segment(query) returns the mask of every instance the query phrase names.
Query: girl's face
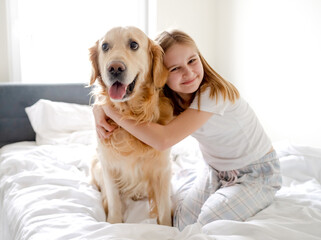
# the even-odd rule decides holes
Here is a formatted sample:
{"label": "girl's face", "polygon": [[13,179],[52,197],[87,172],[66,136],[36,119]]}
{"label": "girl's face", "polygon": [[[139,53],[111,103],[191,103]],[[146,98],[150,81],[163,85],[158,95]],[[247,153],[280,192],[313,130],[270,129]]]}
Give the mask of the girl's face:
{"label": "girl's face", "polygon": [[188,100],[192,95],[199,87],[204,75],[204,70],[200,58],[196,49],[192,46],[185,44],[175,44],[165,51],[164,62],[165,66],[169,69],[169,74],[167,82],[168,87],[179,94],[184,100]]}

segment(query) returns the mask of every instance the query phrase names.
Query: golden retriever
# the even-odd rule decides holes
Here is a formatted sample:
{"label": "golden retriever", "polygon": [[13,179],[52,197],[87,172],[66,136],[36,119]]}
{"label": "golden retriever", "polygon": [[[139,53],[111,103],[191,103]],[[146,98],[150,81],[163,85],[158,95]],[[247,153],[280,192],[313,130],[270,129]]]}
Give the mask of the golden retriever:
{"label": "golden retriever", "polygon": [[[137,123],[156,122],[162,124],[168,123],[173,117],[172,103],[163,95],[162,88],[167,81],[168,72],[163,63],[163,53],[162,48],[146,36],[142,31],[135,27],[118,27],[112,29],[90,49],[90,58],[93,70],[91,78],[90,85],[96,84],[99,89],[93,92],[96,100],[95,104],[111,104],[121,113],[123,118],[134,119]],[[169,158],[169,150],[160,152],[145,144],[120,127],[119,126],[107,140],[98,139],[97,156],[98,160],[93,161],[91,173],[93,181],[102,192],[103,202],[108,222],[113,223],[123,222],[124,204],[128,198],[136,200],[149,198],[150,217],[157,217],[158,224],[171,225],[170,187],[171,171],[171,166]]]}

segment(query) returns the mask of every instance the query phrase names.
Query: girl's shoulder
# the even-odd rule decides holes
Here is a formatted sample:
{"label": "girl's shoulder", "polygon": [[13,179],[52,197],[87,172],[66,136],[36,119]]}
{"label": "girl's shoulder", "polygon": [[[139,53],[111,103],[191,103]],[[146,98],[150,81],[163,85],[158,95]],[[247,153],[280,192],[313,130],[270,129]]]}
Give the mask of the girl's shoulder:
{"label": "girl's shoulder", "polygon": [[200,94],[200,95],[197,94],[194,99],[189,108],[198,109],[202,111],[210,112],[216,114],[223,115],[226,109],[233,104],[228,98],[224,99],[224,96],[220,93],[219,92],[217,96],[211,96],[211,91],[210,87],[207,87],[207,88],[203,90]]}

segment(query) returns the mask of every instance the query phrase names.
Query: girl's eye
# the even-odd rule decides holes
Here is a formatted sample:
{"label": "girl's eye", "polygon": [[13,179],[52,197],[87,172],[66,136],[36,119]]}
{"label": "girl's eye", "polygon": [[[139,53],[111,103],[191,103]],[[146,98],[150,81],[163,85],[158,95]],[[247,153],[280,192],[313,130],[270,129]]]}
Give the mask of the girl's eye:
{"label": "girl's eye", "polygon": [[192,63],[196,61],[196,59],[191,59],[191,61],[190,59],[188,63]]}
{"label": "girl's eye", "polygon": [[109,50],[109,46],[108,43],[103,43],[102,46],[102,50],[106,52],[107,51]]}
{"label": "girl's eye", "polygon": [[133,41],[131,41],[130,44],[130,48],[133,50],[137,50],[139,48],[139,44],[137,42]]}
{"label": "girl's eye", "polygon": [[174,72],[174,71],[178,70],[178,67],[174,67],[176,68],[172,68],[170,71],[170,72]]}

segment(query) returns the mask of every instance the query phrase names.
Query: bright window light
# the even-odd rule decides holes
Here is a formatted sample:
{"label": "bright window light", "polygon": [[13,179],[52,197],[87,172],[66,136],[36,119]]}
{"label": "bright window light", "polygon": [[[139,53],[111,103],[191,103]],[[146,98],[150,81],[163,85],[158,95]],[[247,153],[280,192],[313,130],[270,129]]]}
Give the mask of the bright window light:
{"label": "bright window light", "polygon": [[[17,28],[12,31],[18,39],[18,41],[11,41],[17,45],[11,45],[12,49],[16,48],[20,50],[18,60],[16,59],[14,64],[20,64],[20,70],[17,66],[17,71],[21,70],[20,77],[21,82],[34,82],[38,83],[49,82],[88,82],[91,72],[91,66],[89,60],[88,49],[112,27],[129,25],[138,27],[146,33],[148,26],[147,0],[36,0],[15,0],[16,4],[10,4],[17,9],[15,13],[15,19],[11,19],[11,26]],[[14,12],[11,8],[11,13]]]}

